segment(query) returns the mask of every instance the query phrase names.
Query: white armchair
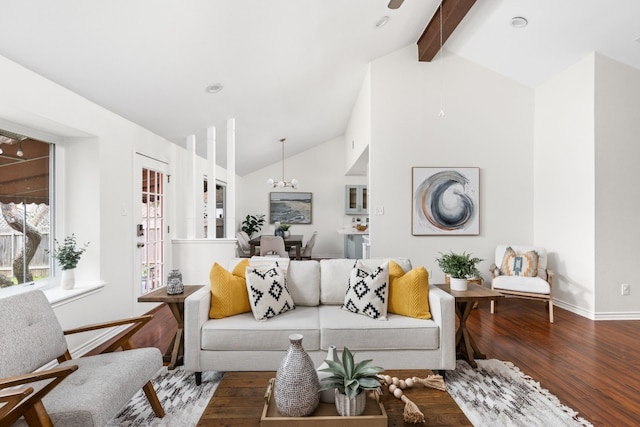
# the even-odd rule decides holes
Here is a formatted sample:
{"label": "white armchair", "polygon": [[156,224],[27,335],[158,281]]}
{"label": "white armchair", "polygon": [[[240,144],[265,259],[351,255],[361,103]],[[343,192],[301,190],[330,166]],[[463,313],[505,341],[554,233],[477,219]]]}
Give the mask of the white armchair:
{"label": "white armchair", "polygon": [[[490,266],[492,277],[491,288],[507,296],[536,300],[541,300],[548,303],[549,321],[553,324],[553,312],[552,285],[554,273],[551,269],[547,268],[547,251],[544,247],[515,245],[497,245],[495,253],[495,263]],[[491,313],[495,313],[496,301],[491,301]]]}

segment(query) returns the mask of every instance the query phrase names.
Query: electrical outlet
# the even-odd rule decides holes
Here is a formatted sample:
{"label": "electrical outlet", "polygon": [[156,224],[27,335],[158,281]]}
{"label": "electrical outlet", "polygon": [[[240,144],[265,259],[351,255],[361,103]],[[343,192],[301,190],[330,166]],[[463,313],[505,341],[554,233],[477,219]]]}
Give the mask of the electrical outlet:
{"label": "electrical outlet", "polygon": [[623,296],[627,296],[630,295],[630,285],[628,284],[623,284],[625,283],[621,284],[621,293]]}
{"label": "electrical outlet", "polygon": [[384,206],[376,206],[375,213],[376,211],[376,215],[384,215]]}

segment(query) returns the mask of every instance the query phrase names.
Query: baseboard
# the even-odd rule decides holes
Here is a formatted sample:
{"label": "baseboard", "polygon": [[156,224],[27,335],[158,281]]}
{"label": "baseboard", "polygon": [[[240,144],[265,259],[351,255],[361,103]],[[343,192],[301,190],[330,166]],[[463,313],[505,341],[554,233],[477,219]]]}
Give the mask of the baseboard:
{"label": "baseboard", "polygon": [[107,342],[131,326],[131,324],[127,324],[116,327],[100,334],[88,341],[84,342],[79,346],[70,351],[72,358],[77,358],[81,357],[97,347]]}
{"label": "baseboard", "polygon": [[554,306],[564,309],[573,313],[592,320],[640,320],[640,312],[636,311],[624,312],[595,312],[589,311],[575,305],[554,299]]}

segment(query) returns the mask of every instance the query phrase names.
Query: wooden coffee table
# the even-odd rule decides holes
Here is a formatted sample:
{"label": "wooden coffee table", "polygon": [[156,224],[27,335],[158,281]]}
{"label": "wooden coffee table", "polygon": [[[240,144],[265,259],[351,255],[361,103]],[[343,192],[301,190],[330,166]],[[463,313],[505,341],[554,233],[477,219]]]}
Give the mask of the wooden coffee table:
{"label": "wooden coffee table", "polygon": [[[264,397],[269,379],[275,377],[275,372],[226,372],[198,424],[199,427],[242,426],[259,427],[264,402]],[[434,425],[441,426],[473,426],[448,393],[438,390],[415,386],[405,392],[407,397],[416,403],[425,416],[426,422],[424,426]],[[390,395],[386,390],[381,399],[387,413],[389,426],[415,426],[415,424],[405,424],[403,420],[404,403]],[[391,370],[384,373],[404,379],[415,376],[423,378],[433,373],[429,370]]]}

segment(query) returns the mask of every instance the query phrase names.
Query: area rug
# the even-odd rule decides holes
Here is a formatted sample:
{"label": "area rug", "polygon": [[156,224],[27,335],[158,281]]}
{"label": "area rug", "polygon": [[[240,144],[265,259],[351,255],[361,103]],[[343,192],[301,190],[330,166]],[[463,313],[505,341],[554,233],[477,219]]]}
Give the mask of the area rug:
{"label": "area rug", "polygon": [[489,360],[476,360],[479,368],[473,369],[464,361],[458,360],[456,371],[447,371],[446,376],[447,390],[474,426],[532,427],[592,426],[590,422],[578,416],[575,411],[561,403],[559,399],[511,363],[491,359]]}
{"label": "area rug", "polygon": [[[521,427],[558,427],[565,426],[569,427],[592,426],[589,422],[579,416],[575,411],[561,403],[559,399],[509,362],[491,360],[477,360],[478,368],[473,370],[465,361],[458,361],[456,371],[448,371],[446,375],[446,383],[448,391],[474,426]],[[125,427],[147,426],[151,427],[196,426],[222,377],[222,372],[203,372],[202,385],[196,387],[193,373],[184,371],[182,367],[169,371],[164,367],[152,381],[166,414],[164,418],[156,418],[142,391],[136,394],[122,411],[109,423],[108,427],[127,426]]]}
{"label": "area rug", "polygon": [[142,390],[135,395],[117,416],[108,423],[108,427],[124,426],[129,427],[152,427],[196,426],[222,377],[222,373],[216,372],[202,372],[202,383],[199,387],[195,383],[194,373],[185,371],[182,366],[170,371],[164,366],[152,381],[157,394],[166,414],[164,418],[157,418],[150,406]]}

